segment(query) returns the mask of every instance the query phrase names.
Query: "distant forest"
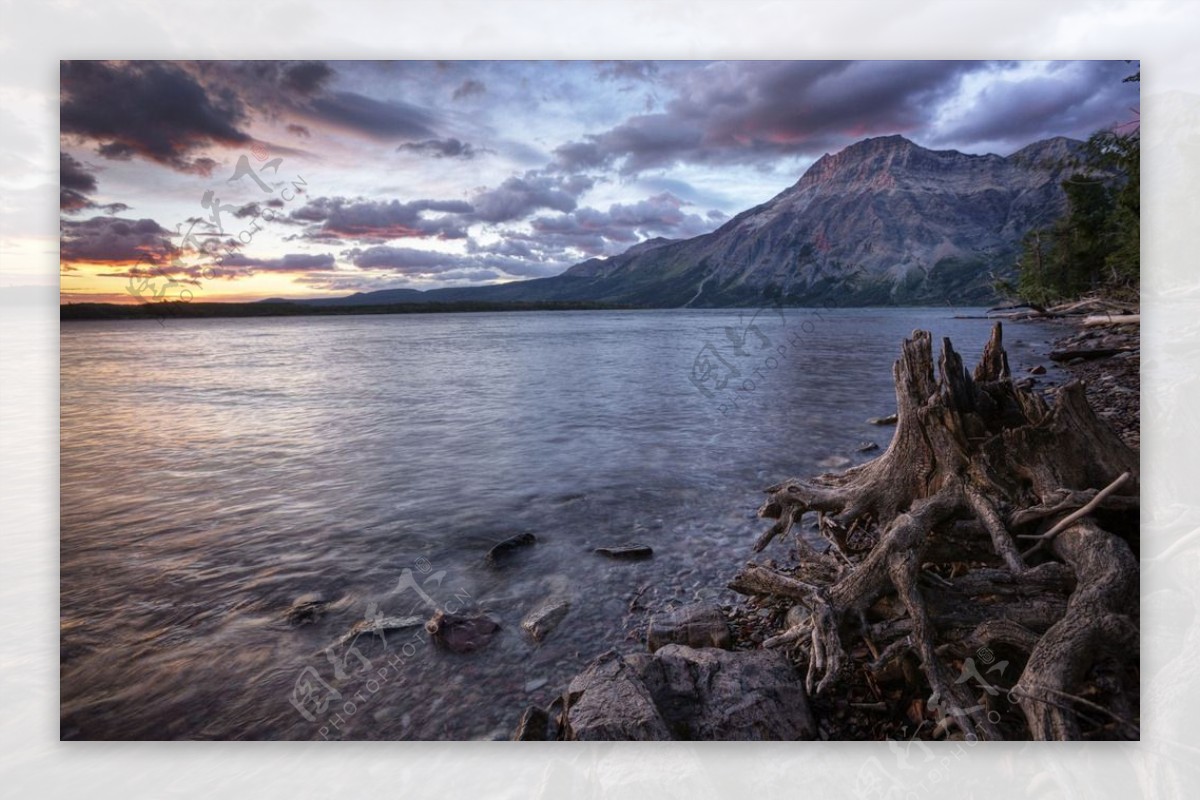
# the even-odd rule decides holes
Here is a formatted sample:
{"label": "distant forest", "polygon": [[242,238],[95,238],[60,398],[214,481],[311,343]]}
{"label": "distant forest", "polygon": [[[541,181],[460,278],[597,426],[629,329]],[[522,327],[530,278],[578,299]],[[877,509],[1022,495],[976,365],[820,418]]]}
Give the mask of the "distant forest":
{"label": "distant forest", "polygon": [[316,316],[342,315],[533,311],[613,310],[639,308],[635,306],[580,301],[542,302],[478,302],[474,301],[405,303],[374,305],[310,305],[292,302],[264,302],[230,303],[168,301],[162,302],[131,304],[77,303],[60,305],[60,321],[92,320],[181,319],[232,317]]}

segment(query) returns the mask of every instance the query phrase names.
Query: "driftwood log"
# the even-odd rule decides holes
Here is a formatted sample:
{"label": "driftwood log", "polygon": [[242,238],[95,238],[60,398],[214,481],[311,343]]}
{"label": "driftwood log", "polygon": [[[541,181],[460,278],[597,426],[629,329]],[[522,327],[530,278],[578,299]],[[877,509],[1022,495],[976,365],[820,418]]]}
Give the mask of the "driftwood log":
{"label": "driftwood log", "polygon": [[[759,516],[777,521],[755,544],[756,553],[794,530],[800,562],[790,569],[748,564],[729,585],[739,593],[798,603],[791,627],[764,642],[764,647],[785,647],[806,670],[808,691],[819,699],[856,680],[877,693],[871,707],[913,717],[914,705],[932,735],[987,739],[1137,738],[1139,457],[1090,409],[1080,382],[1060,388],[1052,403],[1012,382],[998,322],[972,375],[948,341],[943,339],[936,377],[930,333],[915,331],[894,366],[898,423],[891,445],[876,459],[838,474],[788,480],[770,488]],[[1002,656],[1005,671],[985,677],[979,654]],[[906,675],[900,690],[887,690],[887,676]],[[815,514],[817,532],[806,537],[802,520]]]}

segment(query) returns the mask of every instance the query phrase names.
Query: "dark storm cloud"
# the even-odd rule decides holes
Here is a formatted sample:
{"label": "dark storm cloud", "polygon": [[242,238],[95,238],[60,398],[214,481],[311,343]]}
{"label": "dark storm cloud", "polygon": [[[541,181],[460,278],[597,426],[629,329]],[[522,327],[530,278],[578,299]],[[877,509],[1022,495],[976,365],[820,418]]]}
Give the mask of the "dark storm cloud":
{"label": "dark storm cloud", "polygon": [[468,253],[483,253],[531,261],[542,259],[544,252],[539,241],[536,246],[534,242],[527,239],[519,239],[510,232],[506,232],[505,237],[497,243],[490,243],[485,246],[472,239],[467,242]]}
{"label": "dark storm cloud", "polygon": [[599,137],[592,137],[590,141],[579,141],[565,143],[554,150],[557,165],[568,170],[591,169],[605,166],[616,157],[610,146],[603,145],[598,141]]}
{"label": "dark storm cloud", "polygon": [[255,258],[240,254],[231,254],[219,260],[219,266],[229,268],[242,268],[255,272],[306,272],[332,269],[336,263],[333,254],[306,254],[295,253],[276,258]]}
{"label": "dark storm cloud", "polygon": [[460,268],[464,262],[463,256],[413,248],[381,245],[363,249],[353,249],[344,253],[356,267],[363,269],[386,269],[405,274],[420,274],[437,273]]}
{"label": "dark storm cloud", "polygon": [[[493,245],[483,246],[471,242],[466,254],[443,253],[413,248],[384,245],[346,251],[343,255],[355,266],[364,270],[385,270],[405,276],[435,276],[441,280],[491,280],[501,277],[541,277],[560,273],[570,261],[547,261],[536,251],[531,249],[518,256],[509,255]],[[479,278],[485,271],[492,274],[487,278]]]}
{"label": "dark storm cloud", "polygon": [[931,144],[951,147],[990,146],[1006,154],[1034,141],[1062,135],[1083,139],[1095,131],[1135,120],[1139,96],[1138,83],[1123,83],[1123,79],[1136,71],[1137,65],[1119,61],[1058,62],[1046,73],[999,79],[986,85],[965,112],[951,119],[947,128]]}
{"label": "dark storm cloud", "polygon": [[472,159],[481,152],[490,152],[477,149],[469,143],[463,142],[456,138],[446,138],[444,139],[431,139],[420,142],[402,144],[397,147],[397,151],[430,156],[437,158],[460,158],[466,160]]}
{"label": "dark storm cloud", "polygon": [[153,264],[161,264],[177,255],[178,251],[170,239],[171,233],[149,218],[137,220],[115,217],[94,217],[87,220],[62,220],[60,224],[60,261],[67,262],[108,263],[136,263],[141,261]]}
{"label": "dark storm cloud", "polygon": [[[459,218],[472,212],[472,205],[463,201],[418,200],[409,202],[320,197],[312,200],[290,215],[291,219],[317,226],[305,235],[314,239],[342,238],[365,240],[381,240],[418,237],[461,238],[466,236],[465,222]],[[435,213],[443,216],[427,217],[427,213]]]}
{"label": "dark storm cloud", "polygon": [[323,61],[215,61],[181,62],[180,66],[186,68],[214,91],[236,93],[248,107],[272,111],[302,102],[306,99],[322,92],[335,75],[333,69]]}
{"label": "dark storm cloud", "polygon": [[972,62],[719,62],[671,75],[670,82],[676,93],[660,113],[637,115],[608,130],[562,146],[555,151],[559,168],[570,170],[615,166],[624,175],[681,163],[720,164],[765,162],[785,156],[814,156],[871,135],[912,132],[928,122],[931,111],[957,91],[961,77],[972,68]]}
{"label": "dark storm cloud", "polygon": [[[234,216],[239,219],[255,218],[262,215],[264,208],[268,208],[272,209],[281,208],[286,204],[280,198],[273,198],[262,203],[254,202],[248,203],[240,207],[233,212]],[[287,224],[293,221],[281,216],[271,216],[269,221],[274,222],[278,221]]]}
{"label": "dark storm cloud", "polygon": [[[714,209],[705,216],[685,211],[686,202],[671,193],[663,193],[631,204],[613,203],[607,211],[584,207],[555,217],[539,217],[530,222],[535,234],[562,247],[572,247],[590,255],[598,255],[620,250],[643,239],[652,237],[687,238],[710,232],[725,216]],[[613,249],[612,245],[625,246]]]}
{"label": "dark storm cloud", "polygon": [[455,89],[452,95],[454,100],[459,100],[470,97],[474,95],[482,95],[486,93],[486,85],[481,81],[474,79],[467,79]]}
{"label": "dark storm cloud", "polygon": [[60,127],[62,134],[95,143],[102,157],[124,160],[136,155],[181,172],[209,175],[215,163],[209,158],[196,158],[193,152],[215,145],[237,145],[252,141],[239,127],[247,118],[242,103],[232,91],[210,92],[180,67],[168,62],[141,62],[122,64],[70,60],[60,65],[61,96]]}
{"label": "dark storm cloud", "polygon": [[60,152],[60,188],[70,189],[88,193],[96,191],[97,186],[95,177],[84,168],[83,164],[66,152]]}
{"label": "dark storm cloud", "polygon": [[310,94],[320,89],[333,75],[333,71],[325,62],[315,61],[304,61],[285,65],[283,69],[281,84],[287,89],[302,94]]}
{"label": "dark storm cloud", "polygon": [[438,277],[443,281],[461,281],[479,283],[477,282],[492,281],[504,277],[504,274],[494,270],[484,269],[464,269],[462,270],[454,270],[443,273]]}
{"label": "dark storm cloud", "polygon": [[563,176],[546,174],[538,171],[528,171],[522,175],[509,177],[497,187],[481,191],[473,197],[474,219],[482,222],[497,223],[521,219],[540,209],[550,209],[567,213],[576,207],[578,197],[594,185],[594,180],[582,175]]}
{"label": "dark storm cloud", "polygon": [[658,63],[651,61],[626,61],[602,61],[596,62],[596,68],[597,76],[605,80],[636,82],[652,81],[658,74],[659,68]]}
{"label": "dark storm cloud", "polygon": [[346,129],[378,139],[421,138],[434,136],[435,116],[427,110],[401,101],[380,101],[352,92],[338,92],[313,98],[307,105],[307,111],[314,118],[329,125]]}
{"label": "dark storm cloud", "polygon": [[87,195],[97,190],[97,183],[94,175],[87,171],[82,163],[70,155],[64,152],[60,152],[60,209],[67,212],[74,212],[85,208],[89,208],[95,205]]}
{"label": "dark storm cloud", "polygon": [[306,138],[312,135],[309,126],[300,123],[296,118],[321,126],[336,128],[366,137],[383,140],[434,138],[439,116],[430,110],[401,101],[375,99],[359,93],[331,88],[337,77],[335,67],[320,61],[239,61],[235,62],[195,62],[188,65],[211,86],[240,97],[246,106],[269,117],[286,120],[289,133]]}

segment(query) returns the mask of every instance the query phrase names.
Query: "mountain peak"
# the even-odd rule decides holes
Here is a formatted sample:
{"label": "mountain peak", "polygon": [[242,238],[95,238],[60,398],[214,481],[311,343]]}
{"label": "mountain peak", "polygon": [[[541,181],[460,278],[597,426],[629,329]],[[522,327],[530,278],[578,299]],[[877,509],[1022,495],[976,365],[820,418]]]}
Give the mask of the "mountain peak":
{"label": "mountain peak", "polygon": [[1061,163],[1078,154],[1084,143],[1078,140],[1062,136],[1058,136],[1028,144],[1013,153],[1007,158],[1017,163],[1022,163],[1031,166],[1052,166],[1057,163]]}
{"label": "mountain peak", "polygon": [[848,146],[844,150],[857,149],[884,149],[907,148],[920,147],[910,140],[899,134],[892,134],[863,139]]}
{"label": "mountain peak", "polygon": [[919,145],[899,134],[887,135],[867,138],[850,144],[833,154],[825,153],[816,163],[831,159],[840,160],[848,160],[854,158],[859,158],[874,153],[922,149]]}
{"label": "mountain peak", "polygon": [[1063,137],[1036,142],[1007,157],[927,149],[898,134],[861,140],[815,162],[795,185],[764,203],[740,213],[710,233],[683,240],[648,239],[620,254],[581,262],[560,276],[472,289],[438,290],[427,299],[580,300],[664,306],[754,305],[769,297],[783,297],[788,303],[811,304],[833,300],[839,305],[986,303],[994,300],[993,278],[1010,276],[1023,234],[1060,216],[1067,205],[1061,182],[1068,167],[1060,155],[1080,145]]}

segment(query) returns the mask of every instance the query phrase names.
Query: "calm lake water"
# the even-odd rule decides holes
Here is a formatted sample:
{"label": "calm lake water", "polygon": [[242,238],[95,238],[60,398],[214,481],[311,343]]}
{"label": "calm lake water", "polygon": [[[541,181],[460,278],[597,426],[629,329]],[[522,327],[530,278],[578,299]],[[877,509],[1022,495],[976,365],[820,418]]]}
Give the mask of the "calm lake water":
{"label": "calm lake water", "polygon": [[[991,326],[961,309],[563,312],[68,323],[61,332],[61,708],[63,738],[468,739],[506,737],[528,703],[547,704],[581,666],[609,647],[636,649],[645,606],[734,597],[722,588],[766,525],[754,517],[766,485],[866,460],[855,448],[866,440],[886,447],[892,431],[864,421],[894,411],[891,369],[903,337],[919,327],[950,338],[973,366]],[[356,654],[337,642],[355,622],[370,616],[429,616],[434,607],[487,609],[503,627],[482,650],[458,655],[434,648],[420,628],[358,639]],[[1043,360],[1056,329],[1024,322],[1005,329],[1013,372]],[[570,599],[568,617],[539,645],[522,636],[519,621],[545,598]],[[483,562],[490,545],[526,530],[539,542],[498,571]],[[331,603],[323,618],[294,627],[284,617],[296,598],[317,592]],[[594,547],[627,541],[654,547],[649,561],[616,563],[591,552]],[[786,558],[788,545],[777,542],[765,555]]]}

